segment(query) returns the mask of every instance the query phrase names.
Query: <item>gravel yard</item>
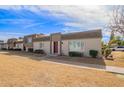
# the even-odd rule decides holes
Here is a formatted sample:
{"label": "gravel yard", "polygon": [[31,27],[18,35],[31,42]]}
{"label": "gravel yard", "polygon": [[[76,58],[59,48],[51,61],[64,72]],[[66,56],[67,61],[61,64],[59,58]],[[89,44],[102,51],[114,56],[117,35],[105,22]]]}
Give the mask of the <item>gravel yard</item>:
{"label": "gravel yard", "polygon": [[124,86],[124,75],[119,75],[102,71],[86,69],[78,68],[64,65],[53,63],[49,61],[43,59],[32,54],[17,52],[0,52],[0,86],[4,86],[2,87],[8,86],[12,87],[19,86],[36,86],[40,87],[45,86]]}

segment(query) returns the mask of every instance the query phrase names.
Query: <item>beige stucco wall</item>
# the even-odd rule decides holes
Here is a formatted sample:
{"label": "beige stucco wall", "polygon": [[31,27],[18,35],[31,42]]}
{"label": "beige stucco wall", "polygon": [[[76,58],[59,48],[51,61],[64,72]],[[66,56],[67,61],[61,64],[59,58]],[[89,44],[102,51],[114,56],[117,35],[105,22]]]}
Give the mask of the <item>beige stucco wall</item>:
{"label": "beige stucco wall", "polygon": [[[79,50],[84,53],[84,56],[89,56],[89,50],[97,50],[99,53],[99,57],[101,57],[101,38],[96,38],[92,39],[78,39],[76,40],[81,40],[83,42],[84,46],[82,50]],[[62,51],[61,51],[64,56],[65,55],[68,55],[69,51],[69,47],[68,42],[72,40],[62,40],[62,44],[63,42],[62,47]],[[43,41],[43,43],[42,41],[43,45],[42,49],[48,54],[50,54],[50,41]],[[40,49],[40,43],[42,42],[34,42],[33,45],[34,50]],[[52,48],[52,54],[53,52],[53,47]],[[58,55],[60,52],[60,51],[58,51]],[[53,46],[53,42],[52,41],[52,46]],[[58,50],[61,50],[59,49],[60,47],[59,47]],[[60,46],[60,42],[59,45]]]}
{"label": "beige stucco wall", "polygon": [[2,47],[2,46],[0,43],[0,51]]}
{"label": "beige stucco wall", "polygon": [[4,44],[0,47],[8,49],[8,44]]}
{"label": "beige stucco wall", "polygon": [[33,42],[33,47],[34,51],[38,49],[40,49],[40,42]]}
{"label": "beige stucco wall", "polygon": [[85,49],[84,47],[85,51],[85,55],[88,56],[89,56],[89,50],[96,50],[100,53],[98,53],[99,57],[103,56],[101,54],[101,39],[99,38],[95,38],[97,39],[85,39],[84,41],[85,45],[84,43]]}
{"label": "beige stucco wall", "polygon": [[[89,50],[93,50],[91,49],[96,50],[98,50],[99,54],[99,57],[101,57],[101,39],[99,38],[95,38],[93,39],[78,39],[76,40],[81,40],[84,44],[84,48],[81,50],[80,51],[84,53],[84,56],[89,56]],[[62,52],[64,55],[68,55],[69,49],[69,47],[68,42],[72,40],[63,40],[62,43],[63,41],[62,48]]]}
{"label": "beige stucco wall", "polygon": [[61,39],[61,33],[57,33],[55,34],[51,34],[51,37],[52,41],[60,41]]}
{"label": "beige stucco wall", "polygon": [[68,55],[69,50],[68,41],[69,40],[63,40],[62,43],[62,52],[61,50],[62,54],[63,55]]}
{"label": "beige stucco wall", "polygon": [[2,47],[2,46],[0,43],[0,51]]}
{"label": "beige stucco wall", "polygon": [[44,41],[43,44],[43,50],[46,52],[44,53],[50,54],[50,42],[48,41]]}
{"label": "beige stucco wall", "polygon": [[[42,42],[33,42],[33,47],[34,51],[38,49],[42,49],[46,52],[44,53],[50,54],[50,42],[48,41],[42,41],[44,42],[40,41]],[[43,45],[42,48],[40,48],[40,43],[44,44]]]}

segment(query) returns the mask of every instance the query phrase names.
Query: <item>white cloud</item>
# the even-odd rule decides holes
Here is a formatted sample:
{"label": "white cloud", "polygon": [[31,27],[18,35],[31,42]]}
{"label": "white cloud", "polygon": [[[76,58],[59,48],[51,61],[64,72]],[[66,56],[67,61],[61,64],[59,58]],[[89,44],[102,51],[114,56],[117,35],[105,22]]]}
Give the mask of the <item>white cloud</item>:
{"label": "white cloud", "polygon": [[[17,10],[26,9],[31,11],[40,15],[42,15],[42,11],[48,11],[47,15],[48,15],[61,19],[70,19],[70,21],[64,21],[64,23],[63,24],[68,27],[78,27],[82,29],[84,29],[84,27],[88,29],[104,28],[103,27],[103,26],[99,24],[107,24],[109,20],[109,18],[108,14],[111,14],[111,11],[105,7],[108,7],[106,6],[94,6],[88,5],[90,6],[86,6],[82,5],[84,6],[0,6],[0,8],[2,8]],[[37,23],[35,24],[28,24],[23,28],[27,28],[36,26],[40,24],[41,23]],[[109,32],[103,31],[103,35],[108,36],[110,36],[110,33]],[[70,32],[70,29],[68,28],[63,28],[64,32],[65,31],[69,30]],[[15,22],[16,24],[16,21]],[[72,31],[72,28],[71,30]]]}
{"label": "white cloud", "polygon": [[92,21],[93,20],[99,20],[107,22],[108,20],[108,13],[110,13],[106,7],[106,6],[91,5],[87,6],[89,5],[76,6],[72,5],[74,6],[63,6],[65,5],[61,6],[63,5],[49,6],[45,6],[41,5],[43,6],[0,6],[0,8],[6,9],[10,9],[17,10],[25,9],[29,10],[38,14],[41,14],[43,9],[44,10],[45,10],[50,12],[50,14],[56,17],[67,17],[74,18],[78,21],[82,21],[86,20],[86,17],[88,21],[89,19],[91,23]]}
{"label": "white cloud", "polygon": [[80,23],[76,22],[67,22],[63,25],[67,26],[78,27],[82,27],[84,26]]}
{"label": "white cloud", "polygon": [[31,28],[31,27],[40,26],[46,23],[34,23],[24,26],[24,29]]}
{"label": "white cloud", "polygon": [[16,38],[26,35],[24,33],[12,32],[0,32],[0,40],[4,40],[6,43],[7,39],[12,38]]}
{"label": "white cloud", "polygon": [[109,21],[109,16],[107,15],[111,14],[111,11],[105,6],[41,6],[39,7],[43,10],[48,10],[52,16],[56,17],[61,19],[66,18],[72,19],[72,21],[65,21],[64,24],[65,26],[78,27],[82,29],[85,27],[86,28],[87,26],[87,29],[94,29],[99,28],[103,29],[105,25],[106,26],[107,25]]}
{"label": "white cloud", "polygon": [[106,6],[41,6],[41,9],[44,9],[50,11],[51,14],[55,16],[59,16],[62,17],[59,15],[64,15],[69,17],[77,19],[77,21],[83,21],[87,19],[91,21],[93,20],[97,20],[106,21],[104,22],[108,21],[108,16],[107,12],[108,12],[105,7]]}

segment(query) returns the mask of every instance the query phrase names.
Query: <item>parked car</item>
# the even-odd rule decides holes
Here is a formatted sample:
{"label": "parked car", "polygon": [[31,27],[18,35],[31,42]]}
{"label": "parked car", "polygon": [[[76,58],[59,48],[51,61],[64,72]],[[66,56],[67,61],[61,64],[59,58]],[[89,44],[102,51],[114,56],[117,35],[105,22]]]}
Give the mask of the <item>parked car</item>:
{"label": "parked car", "polygon": [[109,48],[113,51],[124,51],[124,46],[117,46],[119,47]]}

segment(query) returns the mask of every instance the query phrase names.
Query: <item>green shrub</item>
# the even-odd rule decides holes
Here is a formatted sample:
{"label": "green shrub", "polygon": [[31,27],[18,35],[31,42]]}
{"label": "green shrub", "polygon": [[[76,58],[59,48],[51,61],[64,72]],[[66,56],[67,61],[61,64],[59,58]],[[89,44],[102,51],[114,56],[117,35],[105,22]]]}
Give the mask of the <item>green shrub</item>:
{"label": "green shrub", "polygon": [[10,51],[11,51],[14,49],[12,48],[7,49]]}
{"label": "green shrub", "polygon": [[12,49],[15,51],[22,51],[22,49],[20,48],[16,49]]}
{"label": "green shrub", "polygon": [[7,48],[3,48],[0,50],[7,50]]}
{"label": "green shrub", "polygon": [[33,52],[33,48],[28,48],[28,52]]}
{"label": "green shrub", "polygon": [[104,55],[104,50],[106,49],[102,48],[101,51],[102,55]]}
{"label": "green shrub", "polygon": [[104,55],[106,59],[111,53],[111,49],[110,48],[106,48],[104,51]]}
{"label": "green shrub", "polygon": [[90,50],[89,53],[90,56],[94,58],[96,58],[98,55],[98,51],[96,50]]}
{"label": "green shrub", "polygon": [[102,46],[101,53],[102,51],[102,55],[104,55],[104,51],[105,49],[111,47],[107,45],[103,45],[105,46]]}
{"label": "green shrub", "polygon": [[69,51],[69,56],[74,57],[82,57],[83,55],[83,53],[79,52],[71,51],[70,53]]}
{"label": "green shrub", "polygon": [[35,49],[34,53],[41,54],[45,54],[44,50],[40,49],[36,50]]}

